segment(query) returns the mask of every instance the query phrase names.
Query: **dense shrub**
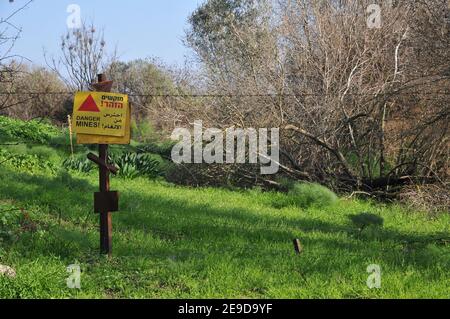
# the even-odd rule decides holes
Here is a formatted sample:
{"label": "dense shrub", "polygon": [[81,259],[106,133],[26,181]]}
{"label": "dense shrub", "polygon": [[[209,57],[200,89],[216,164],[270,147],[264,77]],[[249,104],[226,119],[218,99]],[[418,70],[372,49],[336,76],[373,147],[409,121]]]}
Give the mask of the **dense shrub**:
{"label": "dense shrub", "polygon": [[58,152],[52,147],[44,145],[36,145],[38,146],[34,146],[27,148],[26,153],[31,155],[35,155],[37,156],[41,159],[49,162],[54,164],[55,165],[60,165],[61,161],[61,158],[59,152]]}
{"label": "dense shrub", "polygon": [[126,152],[121,154],[116,154],[112,153],[110,156],[110,162],[115,164],[119,169],[119,176],[129,178],[133,178],[138,176],[142,176],[155,177],[161,175],[162,160],[159,156],[151,154],[145,153],[138,154],[137,153]]}
{"label": "dense shrub", "polygon": [[87,159],[86,155],[83,154],[68,158],[67,159],[63,161],[63,167],[67,169],[68,170],[73,170],[82,173],[89,173],[95,166],[93,162],[88,159]]}
{"label": "dense shrub", "polygon": [[15,169],[33,174],[45,172],[49,172],[54,173],[57,169],[56,164],[52,162],[44,159],[37,155],[33,154],[18,154],[8,151],[4,149],[0,149],[0,165],[8,166]]}
{"label": "dense shrub", "polygon": [[[146,153],[124,152],[112,151],[109,155],[109,163],[116,165],[119,169],[118,176],[129,178],[134,178],[140,176],[155,177],[163,175],[166,165],[163,159],[158,155]],[[82,173],[89,173],[97,166],[92,162],[84,155],[79,155],[66,159],[63,163],[64,168]]]}
{"label": "dense shrub", "polygon": [[44,143],[50,141],[54,137],[61,133],[59,129],[47,123],[42,122],[35,120],[27,121],[23,121],[10,118],[2,116],[0,116],[0,140],[5,141],[20,141],[30,143]]}
{"label": "dense shrub", "polygon": [[11,209],[8,209],[0,211],[0,244],[13,242],[17,237],[16,235],[19,222],[19,214],[18,210]]}
{"label": "dense shrub", "polygon": [[307,208],[312,206],[319,207],[323,207],[328,206],[336,202],[337,198],[336,194],[326,187],[318,184],[312,183],[296,183],[289,192],[288,195],[289,199],[297,206],[304,208]]}

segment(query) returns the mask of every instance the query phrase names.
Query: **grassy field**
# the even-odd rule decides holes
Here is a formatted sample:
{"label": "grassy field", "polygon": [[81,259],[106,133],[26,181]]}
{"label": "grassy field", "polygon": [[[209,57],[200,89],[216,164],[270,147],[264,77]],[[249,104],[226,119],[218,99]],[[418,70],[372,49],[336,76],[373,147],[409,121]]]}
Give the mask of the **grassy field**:
{"label": "grassy field", "polygon": [[[233,191],[218,189],[190,189],[141,178],[130,180],[113,177],[112,188],[121,192],[121,210],[113,216],[113,257],[109,259],[98,254],[98,216],[92,212],[93,192],[97,190],[97,176],[65,173],[34,175],[3,166],[0,172],[0,217],[5,225],[17,225],[10,220],[19,219],[21,227],[15,230],[11,240],[0,242],[0,264],[12,266],[18,273],[14,280],[0,275],[0,298],[376,298],[450,298],[450,245],[441,238],[449,237],[450,214],[431,216],[424,213],[410,212],[400,207],[343,199],[328,207],[301,209],[297,207],[278,205],[286,199],[284,194],[261,192],[257,190]],[[369,227],[360,232],[351,222],[348,215],[369,212],[384,218],[384,228]],[[381,289],[369,289],[365,283],[369,274],[365,269],[371,264],[379,264],[382,272]],[[81,290],[66,287],[67,265],[81,264]],[[300,255],[295,255],[292,238],[299,238],[305,251]]]}

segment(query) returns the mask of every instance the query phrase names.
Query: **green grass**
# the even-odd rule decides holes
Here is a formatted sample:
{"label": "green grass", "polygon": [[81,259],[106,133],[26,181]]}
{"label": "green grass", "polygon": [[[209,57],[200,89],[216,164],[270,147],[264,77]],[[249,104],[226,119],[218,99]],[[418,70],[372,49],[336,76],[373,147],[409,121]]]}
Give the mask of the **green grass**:
{"label": "green grass", "polygon": [[[450,236],[450,214],[444,214],[432,217],[423,213],[407,211],[399,206],[340,199],[329,206],[304,208],[276,205],[286,199],[284,194],[257,191],[231,191],[211,188],[195,189],[174,186],[167,183],[140,178],[132,180],[112,178],[112,189],[121,191],[121,210],[113,215],[113,257],[109,259],[98,254],[98,216],[92,212],[93,192],[97,190],[97,175],[72,175],[65,173],[32,175],[2,166],[0,172],[0,219],[4,211],[18,208],[17,216],[28,212],[33,229],[24,229],[23,222],[5,221],[17,236],[0,242],[0,264],[9,265],[17,271],[17,277],[13,279],[0,276],[0,298],[448,298],[450,294],[450,248],[447,242],[437,239]],[[348,217],[362,212],[369,212],[383,218],[384,226],[360,231]],[[82,270],[80,290],[66,288],[66,266],[79,262]],[[380,289],[369,289],[366,284],[368,274],[365,269],[371,264],[381,265],[382,284]],[[293,238],[299,238],[305,251],[300,255],[295,254],[292,242]]]}

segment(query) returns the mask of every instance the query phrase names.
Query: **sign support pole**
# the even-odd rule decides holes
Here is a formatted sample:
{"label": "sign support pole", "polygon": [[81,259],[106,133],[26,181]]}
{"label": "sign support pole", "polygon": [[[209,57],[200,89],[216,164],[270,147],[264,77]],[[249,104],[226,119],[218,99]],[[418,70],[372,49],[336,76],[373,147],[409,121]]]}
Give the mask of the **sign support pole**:
{"label": "sign support pole", "polygon": [[[100,212],[100,250],[102,254],[106,254],[111,257],[112,247],[112,216],[111,212]],[[109,177],[109,170],[105,167],[99,165],[99,178],[100,192],[109,192],[110,188]],[[99,158],[107,163],[108,153],[108,144],[100,144],[99,147]]]}
{"label": "sign support pole", "polygon": [[[112,251],[112,216],[111,212],[107,211],[100,211],[100,250],[101,254],[107,254],[110,258]],[[99,165],[99,189],[101,193],[105,193],[110,191],[109,169],[105,166]],[[104,163],[108,162],[108,144],[99,144],[99,157]],[[98,74],[98,82],[101,83],[106,82],[106,76],[103,74]]]}

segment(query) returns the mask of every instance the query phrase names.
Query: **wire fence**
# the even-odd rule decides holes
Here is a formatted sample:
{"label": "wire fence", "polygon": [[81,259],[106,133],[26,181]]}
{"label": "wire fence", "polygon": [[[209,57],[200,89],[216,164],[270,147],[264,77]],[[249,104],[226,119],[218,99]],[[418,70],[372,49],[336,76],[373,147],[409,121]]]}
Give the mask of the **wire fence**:
{"label": "wire fence", "polygon": [[[338,94],[328,93],[294,93],[290,94],[264,93],[258,94],[246,93],[234,94],[230,93],[214,94],[181,94],[165,93],[143,94],[134,94],[132,93],[127,96],[140,98],[151,97],[172,97],[195,98],[214,98],[255,97],[270,97],[274,98],[287,97],[303,97],[336,96]],[[62,91],[58,92],[0,92],[0,96],[17,95],[51,95],[74,95],[74,92],[67,92]],[[368,96],[372,97],[377,96],[384,96],[392,94],[396,96],[409,96],[412,94],[408,92],[389,92],[387,93],[376,93],[372,94],[366,93],[349,93],[345,96]],[[450,92],[423,92],[417,91],[413,94],[424,95],[430,95],[434,96],[443,95],[450,95]]]}

